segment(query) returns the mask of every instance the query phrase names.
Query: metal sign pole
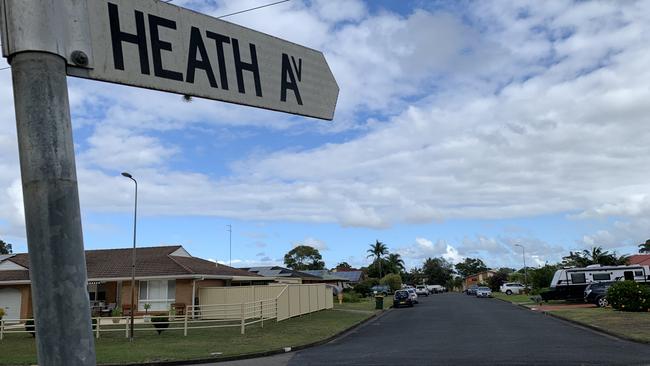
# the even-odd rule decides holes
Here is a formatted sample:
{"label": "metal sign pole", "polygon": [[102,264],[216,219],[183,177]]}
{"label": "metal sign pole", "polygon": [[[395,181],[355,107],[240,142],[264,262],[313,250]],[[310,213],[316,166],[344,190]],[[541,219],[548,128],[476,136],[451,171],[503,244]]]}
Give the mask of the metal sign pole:
{"label": "metal sign pole", "polygon": [[61,56],[46,52],[22,52],[10,56],[12,75],[27,235],[30,263],[30,275],[36,331],[38,362],[41,366],[64,366],[73,365],[94,366],[96,362],[89,301],[87,290],[87,276],[82,231],[66,76],[66,61]]}

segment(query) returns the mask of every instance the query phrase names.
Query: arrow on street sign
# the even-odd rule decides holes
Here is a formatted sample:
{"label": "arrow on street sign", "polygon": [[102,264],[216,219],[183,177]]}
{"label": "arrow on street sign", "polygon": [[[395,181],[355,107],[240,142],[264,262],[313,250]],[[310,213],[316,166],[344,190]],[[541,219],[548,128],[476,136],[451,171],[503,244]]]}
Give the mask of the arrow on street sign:
{"label": "arrow on street sign", "polygon": [[70,59],[73,67],[68,67],[68,75],[194,96],[328,120],[333,119],[339,88],[322,53],[266,34],[156,0],[87,0],[87,27],[89,34],[90,55]]}

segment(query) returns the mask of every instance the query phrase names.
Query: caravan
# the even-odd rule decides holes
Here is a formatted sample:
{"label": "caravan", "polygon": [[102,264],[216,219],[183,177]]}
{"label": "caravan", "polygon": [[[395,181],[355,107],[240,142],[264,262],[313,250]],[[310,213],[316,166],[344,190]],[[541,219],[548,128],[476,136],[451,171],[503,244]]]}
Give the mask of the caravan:
{"label": "caravan", "polygon": [[650,278],[650,269],[644,265],[612,266],[591,265],[584,268],[570,268],[558,270],[554,275],[550,287],[550,291],[541,294],[544,301],[560,299],[563,300],[582,300],[584,295],[584,290],[589,284],[601,282],[630,280],[638,282],[647,282]]}

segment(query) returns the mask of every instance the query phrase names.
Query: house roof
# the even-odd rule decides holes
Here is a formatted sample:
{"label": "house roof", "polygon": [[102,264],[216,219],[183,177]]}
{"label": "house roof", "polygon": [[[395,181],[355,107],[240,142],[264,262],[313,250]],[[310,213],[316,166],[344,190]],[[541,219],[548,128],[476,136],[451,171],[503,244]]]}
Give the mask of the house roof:
{"label": "house roof", "polygon": [[632,265],[650,265],[650,255],[644,254],[639,254],[635,255],[631,255],[629,258],[629,264]]}
{"label": "house roof", "polygon": [[[243,277],[260,277],[255,274],[212,262],[199,258],[190,256],[179,244],[175,246],[143,247],[136,249],[136,277],[183,277],[195,275],[200,276]],[[131,278],[132,248],[118,249],[88,250],[85,253],[88,279]],[[0,271],[0,282],[24,280],[29,280],[29,271]],[[29,257],[27,253],[21,253],[5,259],[26,268],[29,268]]]}
{"label": "house roof", "polygon": [[305,271],[298,271],[278,266],[264,266],[262,267],[257,267],[239,268],[242,270],[246,271],[266,277],[290,277],[306,279],[313,280],[321,279],[321,277],[310,274]]}
{"label": "house roof", "polygon": [[337,275],[339,274],[334,274],[327,270],[307,270],[302,272],[322,278],[323,280],[342,281],[349,281],[349,280],[340,276]]}
{"label": "house roof", "polygon": [[361,276],[362,278],[363,272],[361,271],[336,271],[335,274],[338,278],[339,277],[346,279],[351,282],[357,282],[361,281]]}

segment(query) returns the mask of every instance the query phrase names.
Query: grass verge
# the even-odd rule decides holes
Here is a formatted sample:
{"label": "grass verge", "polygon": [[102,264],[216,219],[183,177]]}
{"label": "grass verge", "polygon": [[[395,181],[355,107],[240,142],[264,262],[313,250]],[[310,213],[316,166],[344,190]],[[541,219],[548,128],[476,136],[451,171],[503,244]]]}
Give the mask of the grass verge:
{"label": "grass verge", "polygon": [[[375,312],[375,297],[369,297],[367,298],[360,298],[361,301],[356,303],[346,303],[338,304],[338,301],[335,297],[334,302],[334,310],[353,310]],[[393,300],[392,296],[385,296],[383,303],[383,308],[386,309],[391,308]]]}
{"label": "grass verge", "polygon": [[650,313],[644,312],[623,312],[607,308],[573,308],[575,309],[558,310],[548,311],[552,314],[570,320],[626,338],[645,343],[650,343]]}
{"label": "grass verge", "polygon": [[[101,338],[95,341],[98,363],[126,363],[183,360],[216,357],[215,353],[225,356],[241,355],[276,350],[285,347],[295,347],[326,339],[372,316],[375,312],[349,312],[326,310],[279,322],[266,321],[263,328],[258,324],[247,327],[245,335],[241,335],[239,328],[191,329],[186,338],[181,331],[165,331],[159,335],[153,330],[134,333],[136,337],[134,343],[129,343],[122,332],[101,334]],[[27,364],[36,364],[36,351],[34,339],[29,334],[8,334],[0,343],[0,364],[22,365]]]}
{"label": "grass verge", "polygon": [[525,294],[518,295],[512,294],[514,295],[507,295],[503,293],[497,292],[493,292],[492,295],[493,297],[511,302],[515,304],[522,305],[535,305],[535,302],[531,300],[529,295],[523,295]]}

